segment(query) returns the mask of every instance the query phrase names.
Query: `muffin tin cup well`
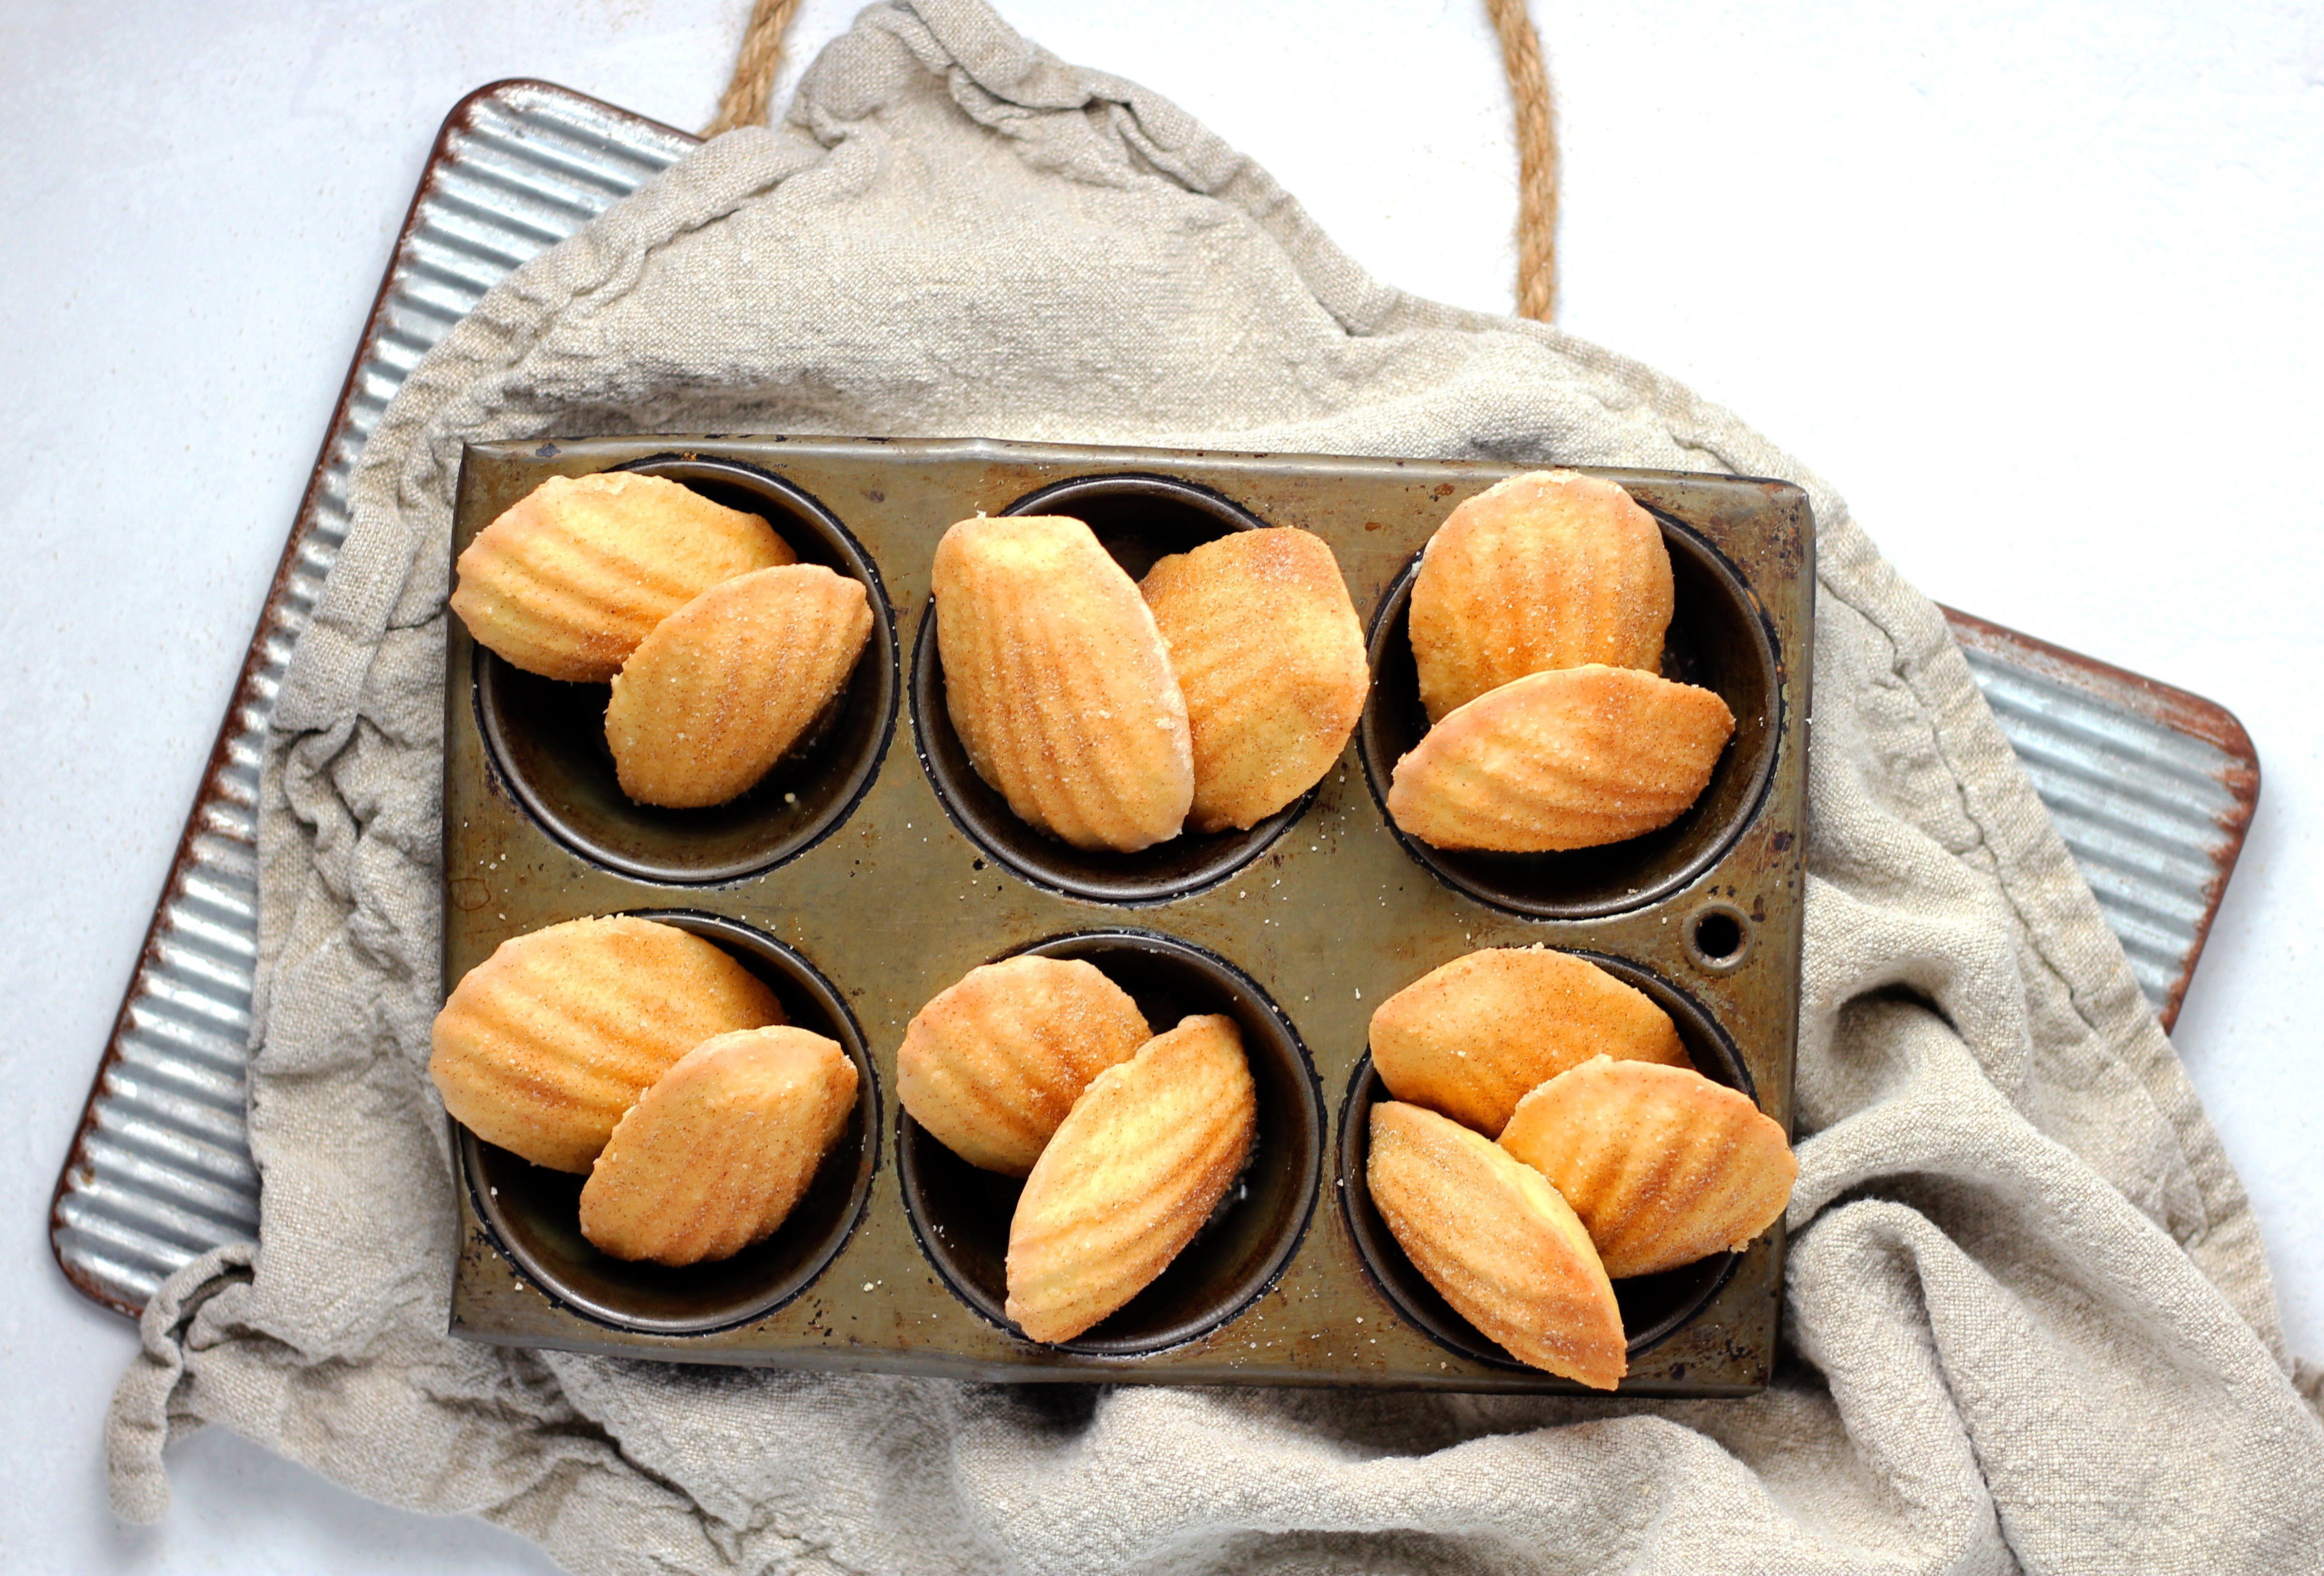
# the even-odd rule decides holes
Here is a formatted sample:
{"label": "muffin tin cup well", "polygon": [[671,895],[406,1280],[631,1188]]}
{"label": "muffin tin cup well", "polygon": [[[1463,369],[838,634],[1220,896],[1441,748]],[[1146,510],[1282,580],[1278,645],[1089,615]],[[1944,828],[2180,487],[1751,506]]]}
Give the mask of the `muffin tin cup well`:
{"label": "muffin tin cup well", "polygon": [[545,829],[584,857],[628,875],[669,884],[715,884],[766,871],[804,853],[840,826],[872,784],[892,733],[899,687],[894,622],[877,567],[852,534],[810,493],[754,465],[697,456],[659,456],[617,467],[678,482],[718,502],[762,517],[791,546],[802,564],[819,564],[864,585],[874,626],[848,683],[808,734],[752,789],[726,804],[698,809],[669,809],[634,803],[620,788],[603,724],[610,687],[555,680],[521,671],[493,654],[477,651],[474,711],[496,769],[511,793]]}
{"label": "muffin tin cup well", "polygon": [[[1343,1219],[1370,1279],[1397,1312],[1439,1345],[1473,1361],[1524,1370],[1524,1366],[1459,1313],[1411,1263],[1371,1200],[1367,1174],[1370,1113],[1376,1102],[1392,1098],[1366,1054],[1351,1078],[1339,1131],[1338,1181]],[[1741,1256],[1727,1251],[1658,1274],[1614,1281],[1630,1355],[1640,1355],[1665,1340],[1702,1311],[1732,1278]],[[1757,1099],[1748,1069],[1727,1035],[1697,1001],[1653,974],[1619,959],[1587,953],[1579,954],[1647,996],[1670,1017],[1695,1068],[1711,1080]]]}
{"label": "muffin tin cup well", "polygon": [[[1360,1233],[1365,1209],[1329,1201],[1351,1176],[1345,1101],[1368,1098],[1367,1027],[1378,1004],[1434,967],[1476,948],[1543,945],[1609,958],[1683,994],[1710,1024],[1690,1043],[1710,1068],[1729,1045],[1766,1114],[1788,1125],[1797,1009],[1812,598],[1812,523],[1799,489],[1775,481],[1635,471],[1603,472],[1665,523],[1678,570],[1677,671],[1725,693],[1746,726],[1701,816],[1717,823],[1683,863],[1644,869],[1638,845],[1610,851],[1601,890],[1473,892],[1419,862],[1388,824],[1366,775],[1394,764],[1383,731],[1399,681],[1380,613],[1418,551],[1459,502],[1528,466],[1496,462],[1139,450],[986,440],[647,436],[473,445],[461,467],[452,550],[543,480],[632,465],[724,466],[771,478],[833,515],[884,580],[912,666],[890,668],[917,747],[872,757],[868,785],[829,834],[770,864],[672,894],[674,858],[642,874],[552,829],[496,763],[476,702],[483,653],[447,620],[443,837],[446,990],[508,939],[576,916],[686,908],[720,916],[810,958],[861,1034],[874,1083],[891,1091],[905,1026],[929,1000],[978,964],[1030,948],[1088,954],[1142,1000],[1157,1029],[1204,1006],[1235,1013],[1261,1096],[1257,1158],[1213,1219],[1154,1286],[1074,1342],[1034,1343],[1006,1323],[1005,1245],[1019,1184],[969,1169],[900,1114],[862,1129],[855,1164],[894,1144],[824,1269],[697,1271],[681,1297],[647,1271],[591,1264],[574,1247],[571,1179],[520,1176],[514,1163],[464,1142],[450,1327],[466,1339],[676,1360],[892,1372],[984,1381],[1349,1386],[1522,1394],[1572,1392],[1572,1384],[1481,1349],[1397,1272],[1400,1255]],[[1328,544],[1386,669],[1367,720],[1372,731],[1272,826],[1093,862],[1015,820],[958,751],[936,668],[930,591],[936,546],[954,521],[1015,510],[1082,517],[1134,576],[1162,555],[1255,525],[1302,528]],[[1634,1353],[1623,1396],[1738,1396],[1765,1387],[1775,1365],[1784,1257],[1780,1226],[1734,1259],[1621,1286]]]}
{"label": "muffin tin cup well", "polygon": [[715,914],[641,908],[633,914],[682,929],[716,945],[775,991],[790,1023],[835,1040],[857,1067],[856,1107],[798,1203],[772,1234],[727,1260],[679,1267],[618,1259],[600,1251],[579,1232],[577,1208],[586,1176],[537,1166],[452,1124],[472,1206],[506,1255],[550,1297],[589,1320],[621,1330],[663,1335],[705,1333],[747,1323],[779,1308],[809,1286],[838,1254],[865,1212],[877,1164],[881,1107],[878,1076],[864,1037],[838,990],[799,954],[746,925]]}
{"label": "muffin tin cup well", "polygon": [[[1438,849],[1389,825],[1411,858],[1457,891],[1521,915],[1544,919],[1585,919],[1642,907],[1684,888],[1717,862],[1757,815],[1773,775],[1783,727],[1779,649],[1764,609],[1733,564],[1698,533],[1664,515],[1660,519],[1674,572],[1675,606],[1663,659],[1662,677],[1718,692],[1736,717],[1736,731],[1697,802],[1672,825],[1623,842],[1596,848],[1530,854]],[[1379,605],[1368,640],[1373,688],[1357,731],[1360,754],[1384,818],[1394,767],[1428,732],[1409,635],[1409,602],[1423,555],[1417,551]]]}
{"label": "muffin tin cup well", "polygon": [[[915,645],[910,680],[912,708],[923,768],[952,820],[994,859],[1028,880],[1083,899],[1125,907],[1161,903],[1213,886],[1255,860],[1298,818],[1313,797],[1312,790],[1247,830],[1208,834],[1188,831],[1146,850],[1128,853],[1075,848],[1019,820],[1001,793],[978,774],[951,721],[936,636],[936,612],[930,600]],[[1111,475],[1074,478],[1019,498],[1000,512],[1013,515],[1063,515],[1082,520],[1134,581],[1162,558],[1185,551],[1235,530],[1262,528],[1267,522],[1209,489],[1156,475]]]}
{"label": "muffin tin cup well", "polygon": [[[1120,928],[1046,938],[1010,953],[1090,962],[1130,995],[1157,1035],[1193,1014],[1221,1013],[1236,1020],[1258,1094],[1257,1133],[1250,1158],[1206,1224],[1154,1282],[1100,1324],[1052,1350],[1117,1357],[1157,1351],[1189,1341],[1231,1321],[1276,1281],[1307,1229],[1323,1171],[1324,1114],[1314,1066],[1291,1024],[1253,980],[1206,949],[1157,933]],[[1021,1180],[971,1166],[927,1133],[899,1105],[897,1127],[898,1172],[917,1241],[952,1293],[990,1323],[1018,1334],[1006,1317],[1006,1251]]]}

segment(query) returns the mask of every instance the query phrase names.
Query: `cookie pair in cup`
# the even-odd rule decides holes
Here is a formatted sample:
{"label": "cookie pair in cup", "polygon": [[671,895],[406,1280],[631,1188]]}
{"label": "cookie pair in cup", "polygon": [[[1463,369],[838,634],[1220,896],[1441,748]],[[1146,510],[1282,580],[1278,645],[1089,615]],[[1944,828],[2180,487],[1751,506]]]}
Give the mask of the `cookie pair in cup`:
{"label": "cookie pair in cup", "polygon": [[1612,1388],[1627,1371],[1626,1340],[1612,1281],[1664,1271],[1750,1243],[1784,1212],[1797,1169],[1784,1130],[1746,1096],[1696,1072],[1669,1017],[1647,996],[1582,958],[1538,947],[1480,950],[1440,967],[1381,1004],[1370,1026],[1373,1068],[1394,1097],[1370,1108],[1366,1184],[1383,1221],[1413,1265],[1462,1316],[1521,1361],[1597,1388]]}

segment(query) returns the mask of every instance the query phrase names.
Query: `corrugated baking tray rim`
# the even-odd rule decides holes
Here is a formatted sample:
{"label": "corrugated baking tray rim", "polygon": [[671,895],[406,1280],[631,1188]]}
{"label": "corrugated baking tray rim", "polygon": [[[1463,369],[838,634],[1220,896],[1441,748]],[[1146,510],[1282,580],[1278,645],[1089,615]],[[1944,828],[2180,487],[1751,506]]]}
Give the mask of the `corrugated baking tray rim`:
{"label": "corrugated baking tray rim", "polygon": [[67,1226],[62,1212],[72,1178],[83,1167],[106,1079],[120,1064],[133,1011],[148,978],[158,969],[167,911],[183,894],[196,859],[195,844],[217,810],[233,803],[226,777],[235,744],[264,727],[247,720],[270,715],[274,699],[262,687],[269,638],[279,631],[300,561],[316,530],[334,455],[348,433],[363,376],[389,325],[392,299],[428,204],[447,171],[456,140],[471,130],[480,106],[516,92],[538,93],[585,107],[615,124],[693,143],[692,134],[560,86],[533,78],[512,78],[488,83],[460,98],[439,127],[374,296],[245,656],[208,760],[144,939],[51,1196],[50,1236],[52,1256],[68,1280],[88,1298],[134,1320],[143,1308],[115,1295],[68,1259],[61,1239]]}

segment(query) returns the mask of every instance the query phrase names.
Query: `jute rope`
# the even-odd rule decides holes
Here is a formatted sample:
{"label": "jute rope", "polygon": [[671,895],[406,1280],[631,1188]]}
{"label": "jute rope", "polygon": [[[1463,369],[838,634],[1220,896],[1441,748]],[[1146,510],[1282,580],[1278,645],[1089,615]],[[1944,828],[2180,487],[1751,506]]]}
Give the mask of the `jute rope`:
{"label": "jute rope", "polygon": [[[1550,85],[1538,38],[1524,0],[1484,0],[1500,44],[1514,100],[1519,171],[1517,297],[1521,316],[1547,322],[1554,317],[1555,290],[1554,235],[1557,212],[1557,157]],[[706,139],[745,124],[766,123],[772,85],[781,57],[781,41],[800,0],[755,0],[730,80],[721,97],[716,114],[703,134]]]}
{"label": "jute rope", "polygon": [[1529,17],[1525,0],[1485,0],[1500,45],[1514,101],[1519,166],[1519,207],[1517,229],[1518,312],[1522,317],[1545,321],[1553,319],[1555,302],[1555,240],[1558,164],[1550,83],[1536,32]]}
{"label": "jute rope", "polygon": [[746,124],[765,124],[770,114],[772,84],[781,58],[781,41],[800,0],[754,0],[729,83],[722,95],[715,115],[702,134],[706,140]]}

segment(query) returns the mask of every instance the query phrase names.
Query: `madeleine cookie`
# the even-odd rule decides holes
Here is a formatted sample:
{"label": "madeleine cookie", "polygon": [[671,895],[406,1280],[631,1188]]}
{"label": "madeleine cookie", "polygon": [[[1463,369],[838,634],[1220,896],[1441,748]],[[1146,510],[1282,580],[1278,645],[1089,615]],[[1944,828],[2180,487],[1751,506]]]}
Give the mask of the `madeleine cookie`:
{"label": "madeleine cookie", "polygon": [[1531,672],[1594,664],[1655,670],[1674,608],[1674,575],[1659,524],[1617,484],[1560,470],[1514,475],[1457,506],[1428,543],[1410,596],[1409,630],[1423,703],[1433,723],[1478,696]]}
{"label": "madeleine cookie", "polygon": [[1590,847],[1619,842],[1666,825],[1689,809],[1706,786],[1734,728],[1733,714],[1715,693],[1631,668],[1593,665],[1531,674],[1492,690],[1444,716],[1393,769],[1387,808],[1399,828],[1438,848],[1533,853]]}
{"label": "madeleine cookie", "polygon": [[1186,707],[1153,615],[1135,585],[1083,522],[1061,517],[980,517],[953,525],[936,549],[933,577],[938,642],[951,720],[978,774],[1004,796],[1019,818],[1076,847],[1133,852],[1177,835],[1194,798],[1194,762]]}
{"label": "madeleine cookie", "polygon": [[459,556],[450,605],[476,641],[522,670],[558,679],[590,682],[608,681],[656,624],[709,586],[742,573],[795,562],[794,551],[760,517],[724,507],[677,483],[630,472],[548,480],[486,526]]}
{"label": "madeleine cookie", "polygon": [[1153,1033],[1129,995],[1089,963],[1022,955],[977,968],[927,1002],[908,1024],[898,1058],[898,1096],[907,1111],[933,1136],[972,1166],[1024,1177],[1091,1081],[1109,1066],[1129,1060]]}
{"label": "madeleine cookie", "polygon": [[1758,1111],[1751,1100],[1691,1070],[1600,1057],[1551,1079],[1521,1101],[1499,1140],[1503,1148],[1545,1175],[1587,1225],[1610,1276],[1620,1277],[1656,1273],[1723,1250],[1741,1250],[1784,1213],[1798,1168],[1782,1127]]}
{"label": "madeleine cookie", "polygon": [[1124,1305],[1157,1277],[1201,1228],[1245,1164],[1256,1132],[1256,1092],[1233,1020],[1212,1015],[1186,1018],[1174,1029],[1148,1042],[1131,1059],[1098,1074],[1034,1164],[1016,1207],[1007,1249],[1007,1314],[1032,1341],[1070,1341]]}
{"label": "madeleine cookie", "polygon": [[858,1069],[835,1041],[804,1029],[779,1026],[721,1034],[701,1043],[674,1064],[622,1117],[591,1171],[579,1199],[579,1227],[589,1242],[615,1258],[680,1266],[727,1258],[777,1230],[804,1194],[855,1107]]}
{"label": "madeleine cookie", "polygon": [[1585,959],[1538,946],[1480,950],[1443,964],[1381,1003],[1370,1019],[1370,1047],[1374,1067],[1397,1100],[1427,1107],[1492,1138],[1499,1135],[1523,1096],[1545,1081],[1599,1054],[1684,1067],[1689,1060],[1670,1018],[1646,996]]}
{"label": "madeleine cookie", "polygon": [[1160,630],[1186,705],[1191,729],[1194,787],[1188,825],[1195,833],[1245,828],[1284,807],[1316,783],[1342,751],[1365,704],[1370,677],[1362,633],[1333,555],[1322,539],[1304,530],[1276,527],[1234,532],[1156,563],[1139,586]]}
{"label": "madeleine cookie", "polygon": [[618,916],[568,921],[511,939],[463,977],[434,1021],[429,1073],[449,1113],[478,1137],[537,1165],[567,1172],[586,1173],[622,1115],[671,1064],[710,1036],[783,1021],[782,1009],[769,988],[718,947],[682,930],[640,917]]}
{"label": "madeleine cookie", "polygon": [[662,621],[640,642],[613,678],[604,727],[622,790],[636,802],[667,807],[698,807],[721,804],[747,791],[786,754],[840,694],[862,651],[873,622],[863,585],[820,566],[789,565],[742,574],[712,585]]}
{"label": "madeleine cookie", "polygon": [[1609,1277],[1576,1213],[1539,1174],[1469,1129],[1421,1107],[1383,1101],[1371,1108],[1367,1184],[1387,1226],[1415,1267],[1461,1315],[1521,1361],[1597,1389],[1611,1389],[1627,1372],[1627,1342]]}

